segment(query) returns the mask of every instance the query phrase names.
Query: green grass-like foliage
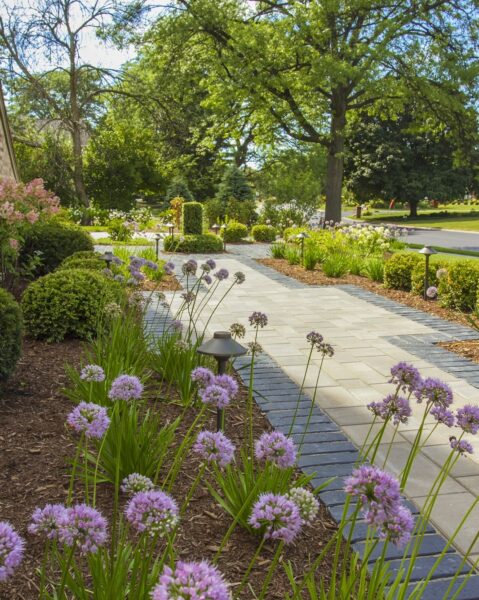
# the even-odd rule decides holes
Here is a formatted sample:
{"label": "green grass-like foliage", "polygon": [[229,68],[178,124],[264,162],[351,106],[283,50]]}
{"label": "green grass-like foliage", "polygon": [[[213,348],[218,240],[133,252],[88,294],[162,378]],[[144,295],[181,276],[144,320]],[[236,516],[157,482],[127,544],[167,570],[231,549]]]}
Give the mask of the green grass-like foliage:
{"label": "green grass-like foliage", "polygon": [[389,258],[385,264],[384,269],[384,283],[387,288],[409,291],[411,290],[412,282],[412,274],[414,267],[424,261],[424,258],[419,254],[412,252],[398,252]]}
{"label": "green grass-like foliage", "polygon": [[20,307],[12,295],[0,287],[0,385],[6,381],[13,371],[21,355],[21,347],[23,327]]}
{"label": "green grass-like foliage", "polygon": [[384,282],[384,259],[377,257],[372,257],[365,260],[362,268],[361,275],[365,276],[373,281],[378,282]]}
{"label": "green grass-like foliage", "polygon": [[264,242],[269,243],[274,242],[276,238],[277,232],[276,228],[271,225],[264,225],[258,224],[260,225],[255,225],[252,229],[252,235],[255,241],[260,242]]}
{"label": "green grass-like foliage", "polygon": [[247,237],[248,233],[248,229],[246,225],[235,221],[230,221],[227,225],[223,232],[223,239],[227,242],[239,242]]}
{"label": "green grass-like foliage", "polygon": [[479,285],[479,265],[474,261],[466,261],[454,262],[447,267],[447,275],[440,279],[438,289],[439,297],[439,301],[442,306],[468,312],[475,309],[477,302],[477,297]]}
{"label": "green grass-like foliage", "polygon": [[47,222],[38,222],[26,230],[20,257],[21,262],[25,264],[37,253],[40,253],[41,261],[34,273],[38,276],[43,275],[51,272],[59,266],[65,258],[79,251],[93,251],[93,241],[89,234],[78,227],[55,221],[49,221]]}
{"label": "green grass-like foliage", "polygon": [[168,236],[164,240],[164,251],[184,253],[218,253],[223,251],[223,241],[221,237],[208,233],[200,235]]}
{"label": "green grass-like foliage", "polygon": [[197,202],[185,202],[182,206],[182,213],[183,233],[186,235],[201,235],[203,231],[203,207],[201,203]]}
{"label": "green grass-like foliage", "polygon": [[296,246],[292,245],[286,245],[284,253],[284,257],[290,265],[295,265],[300,264],[301,260],[301,257],[299,249]]}
{"label": "green grass-like foliage", "polygon": [[284,259],[285,257],[286,244],[284,243],[275,243],[271,246],[270,250],[270,254],[272,258],[279,259]]}
{"label": "green grass-like foliage", "polygon": [[339,278],[345,275],[349,272],[349,257],[341,253],[335,253],[327,256],[322,264],[322,268],[325,275],[332,278]]}
{"label": "green grass-like foliage", "polygon": [[61,270],[42,277],[33,283],[25,290],[22,301],[26,329],[31,336],[37,339],[43,339],[49,342],[58,342],[67,337],[75,337],[81,339],[88,339],[94,336],[100,323],[104,318],[104,306],[110,302],[124,303],[124,291],[120,285],[101,274],[87,269],[73,269],[71,270]]}

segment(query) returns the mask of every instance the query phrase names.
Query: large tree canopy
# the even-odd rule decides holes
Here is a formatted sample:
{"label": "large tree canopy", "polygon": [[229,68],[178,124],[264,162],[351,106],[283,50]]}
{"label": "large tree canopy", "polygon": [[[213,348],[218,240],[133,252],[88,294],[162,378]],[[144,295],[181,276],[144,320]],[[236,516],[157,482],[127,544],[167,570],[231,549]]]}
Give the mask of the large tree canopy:
{"label": "large tree canopy", "polygon": [[204,64],[204,86],[210,91],[207,102],[222,114],[228,115],[228,108],[235,106],[248,115],[257,142],[272,142],[277,134],[310,144],[319,144],[327,150],[326,202],[326,218],[338,221],[341,215],[341,196],[347,120],[350,114],[366,108],[380,112],[386,106],[401,111],[406,93],[412,90],[435,112],[461,124],[466,106],[465,95],[476,74],[473,43],[477,16],[474,0],[267,0],[263,1],[229,0],[177,0],[176,7],[167,18],[176,20],[176,36],[182,35],[182,42],[200,49],[195,57],[200,62],[205,46],[216,55],[215,63]]}

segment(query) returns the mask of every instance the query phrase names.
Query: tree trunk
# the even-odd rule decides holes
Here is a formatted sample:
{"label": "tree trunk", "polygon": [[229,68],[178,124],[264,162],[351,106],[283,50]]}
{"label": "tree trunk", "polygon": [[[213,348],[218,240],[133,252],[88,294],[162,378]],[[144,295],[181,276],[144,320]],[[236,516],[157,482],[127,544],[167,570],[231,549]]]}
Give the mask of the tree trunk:
{"label": "tree trunk", "polygon": [[341,222],[341,204],[344,162],[344,130],[346,123],[346,104],[345,93],[341,90],[334,90],[331,105],[331,110],[330,141],[328,149],[326,184],[326,198],[325,221]]}
{"label": "tree trunk", "polygon": [[83,152],[81,142],[81,131],[79,123],[74,123],[72,133],[73,157],[74,168],[73,173],[75,189],[78,198],[83,206],[87,208],[89,207],[89,200],[84,182],[83,163],[83,158],[82,156]]}
{"label": "tree trunk", "polygon": [[410,212],[409,216],[412,217],[417,217],[418,215],[417,210],[418,202],[414,201],[410,201],[409,204]]}

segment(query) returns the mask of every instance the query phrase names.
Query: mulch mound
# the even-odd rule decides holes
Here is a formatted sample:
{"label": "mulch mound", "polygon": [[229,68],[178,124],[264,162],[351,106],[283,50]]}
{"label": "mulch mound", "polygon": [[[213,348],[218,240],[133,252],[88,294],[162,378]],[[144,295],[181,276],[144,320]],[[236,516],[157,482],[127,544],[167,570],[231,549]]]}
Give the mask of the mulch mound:
{"label": "mulch mound", "polygon": [[[73,405],[60,391],[67,383],[64,368],[66,362],[78,368],[81,362],[82,344],[77,341],[49,344],[26,340],[24,354],[0,401],[0,518],[10,521],[27,542],[25,561],[14,577],[1,587],[0,598],[31,600],[38,598],[38,577],[34,570],[40,566],[44,543],[28,534],[27,528],[34,507],[66,500],[69,482],[68,462],[74,454],[76,439],[65,429],[65,420]],[[198,488],[183,518],[176,544],[178,557],[184,560],[212,560],[232,519],[214,502],[204,482]],[[285,548],[283,559],[291,562],[298,577],[305,572],[309,563],[319,554],[336,529],[336,524],[322,505],[316,522],[304,530],[295,543]],[[239,583],[258,544],[258,538],[237,527],[217,565],[232,585]],[[176,418],[183,410],[170,390],[169,394],[160,380],[151,382],[148,390],[150,407],[160,411],[165,421]],[[243,387],[240,397],[226,413],[226,433],[240,448],[243,438],[246,392]],[[172,492],[180,504],[186,496],[199,467],[196,457],[188,456]],[[267,544],[251,576],[251,584],[258,593],[273,556],[276,545]],[[281,563],[267,592],[267,600],[283,599],[290,587]],[[102,483],[98,496],[98,507],[107,517],[112,513],[112,486]],[[256,437],[271,427],[261,412],[255,405],[254,424]],[[176,438],[179,444],[197,412],[192,410],[187,412]],[[328,557],[319,567],[316,574],[327,585],[332,567]],[[216,414],[210,412],[206,428],[214,429]],[[253,597],[252,591],[246,587],[240,597],[246,600]],[[76,500],[83,501],[79,493]]]}

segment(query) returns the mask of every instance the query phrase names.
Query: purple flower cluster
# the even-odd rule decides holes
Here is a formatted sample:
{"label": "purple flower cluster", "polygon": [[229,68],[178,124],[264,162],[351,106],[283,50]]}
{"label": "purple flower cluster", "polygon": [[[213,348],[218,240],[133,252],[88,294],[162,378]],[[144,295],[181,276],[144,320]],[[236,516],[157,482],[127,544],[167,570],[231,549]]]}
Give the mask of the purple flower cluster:
{"label": "purple flower cluster", "polygon": [[400,362],[391,368],[391,376],[390,383],[393,383],[397,385],[404,391],[413,392],[417,390],[422,382],[422,379],[418,370],[412,365],[404,362]]}
{"label": "purple flower cluster", "polygon": [[138,532],[147,532],[151,535],[159,534],[162,535],[174,528],[178,521],[178,507],[175,501],[170,495],[158,490],[149,490],[136,493],[129,502],[125,510],[125,514],[127,519]]}
{"label": "purple flower cluster", "polygon": [[105,377],[104,371],[101,366],[95,365],[86,365],[81,371],[80,375],[80,379],[89,382],[100,382],[104,381]]}
{"label": "purple flower cluster", "polygon": [[201,388],[205,388],[214,383],[215,377],[214,373],[210,370],[204,367],[196,367],[191,373],[191,377],[192,381],[196,383]]}
{"label": "purple flower cluster", "polygon": [[211,259],[207,259],[209,260],[206,260],[206,265],[212,270],[216,268],[216,264],[215,260]]}
{"label": "purple flower cluster", "polygon": [[450,437],[450,445],[453,450],[455,450],[461,454],[470,453],[468,454],[473,454],[473,448],[471,443],[466,440],[458,440],[454,437]]}
{"label": "purple flower cluster", "polygon": [[172,275],[175,269],[175,267],[174,263],[170,262],[167,262],[164,266],[163,268],[166,274],[168,275]]}
{"label": "purple flower cluster", "polygon": [[123,400],[127,401],[139,399],[143,392],[143,386],[138,377],[124,374],[116,378],[112,383],[108,396],[112,400]]}
{"label": "purple flower cluster", "polygon": [[218,569],[205,561],[199,562],[184,562],[178,561],[174,570],[168,566],[165,567],[159,581],[158,585],[153,589],[152,600],[231,600],[232,596],[227,584]]}
{"label": "purple flower cluster", "polygon": [[203,280],[207,285],[211,285],[213,281],[210,275],[209,274],[205,274],[203,278]]}
{"label": "purple flower cluster", "polygon": [[258,311],[254,311],[249,317],[249,321],[250,325],[251,325],[258,328],[259,327],[263,328],[264,327],[268,324],[268,319],[267,315]]}
{"label": "purple flower cluster", "polygon": [[441,406],[434,406],[429,413],[435,418],[438,423],[442,423],[448,427],[454,427],[456,419],[453,413],[445,408]]}
{"label": "purple flower cluster", "polygon": [[280,468],[284,469],[294,466],[296,459],[296,452],[293,441],[285,436],[281,431],[274,431],[270,433],[266,432],[262,434],[255,444],[255,455],[258,460],[268,461]]}
{"label": "purple flower cluster", "polygon": [[64,513],[60,515],[59,522],[59,540],[68,546],[72,547],[74,545],[80,549],[82,553],[94,553],[107,542],[107,524],[106,520],[99,511],[85,504],[80,504],[65,509]]}
{"label": "purple flower cluster", "polygon": [[230,404],[231,399],[228,393],[225,388],[221,386],[216,384],[212,384],[205,388],[201,389],[199,393],[201,401],[205,404],[211,405],[217,408],[224,408]]}
{"label": "purple flower cluster", "polygon": [[191,259],[182,265],[182,271],[184,275],[195,275],[196,272],[198,268],[198,264],[197,263],[194,259]]}
{"label": "purple flower cluster", "polygon": [[200,389],[199,393],[201,401],[206,404],[210,404],[219,408],[223,408],[229,404],[236,396],[239,390],[238,385],[234,378],[225,374],[219,375],[215,375],[209,369],[202,367],[196,367],[191,374],[192,380],[196,383]]}
{"label": "purple flower cluster", "polygon": [[222,281],[227,279],[229,277],[229,273],[227,269],[223,268],[220,269],[214,273],[214,277],[218,279],[218,281]]}
{"label": "purple flower cluster", "polygon": [[389,539],[397,545],[401,545],[409,541],[413,526],[413,519],[409,510],[401,504],[400,490],[399,483],[394,477],[377,467],[368,465],[362,465],[354,470],[351,476],[346,479],[344,488],[347,493],[357,498],[365,513],[365,519],[368,524],[377,528],[380,537]]}
{"label": "purple flower cluster", "polygon": [[110,423],[106,408],[92,403],[81,402],[67,417],[67,422],[68,426],[78,433],[84,434],[86,438],[101,439],[104,435],[108,428]]}
{"label": "purple flower cluster", "polygon": [[393,419],[392,420],[395,425],[401,423],[407,423],[408,419],[412,414],[412,410],[407,399],[399,396],[390,394],[380,402],[372,402],[366,406],[375,416],[378,416],[385,420]]}
{"label": "purple flower cluster", "polygon": [[326,356],[332,357],[334,354],[334,350],[331,344],[325,343],[323,336],[319,332],[315,331],[310,331],[306,336],[307,341],[319,352]]}
{"label": "purple flower cluster", "polygon": [[121,487],[121,491],[129,495],[133,495],[139,492],[152,490],[155,487],[151,479],[143,475],[136,473],[132,473],[123,479]]}
{"label": "purple flower cluster", "polygon": [[50,540],[58,539],[61,525],[66,517],[66,507],[61,504],[48,504],[43,508],[36,508],[33,513],[31,523],[28,528],[28,532],[34,535],[41,535]]}
{"label": "purple flower cluster", "polygon": [[436,378],[429,377],[422,381],[416,388],[415,393],[419,403],[420,403],[424,400],[433,404],[438,407],[446,408],[453,403],[453,393],[451,388],[447,384]]}
{"label": "purple flower cluster", "polygon": [[265,539],[281,540],[287,544],[292,542],[296,538],[300,531],[302,523],[302,519],[298,508],[296,504],[286,496],[270,493],[261,494],[254,506],[248,521],[253,528],[263,530]]}
{"label": "purple flower cluster", "polygon": [[220,467],[224,467],[232,462],[234,457],[235,447],[231,440],[224,435],[221,431],[215,432],[205,431],[200,432],[192,449],[205,461],[210,462],[216,462]]}
{"label": "purple flower cluster", "polygon": [[177,332],[181,332],[182,331],[184,327],[183,323],[179,320],[173,320],[171,324],[171,328],[175,331]]}
{"label": "purple flower cluster", "polygon": [[15,570],[21,563],[23,559],[24,549],[24,541],[17,533],[9,523],[5,521],[0,521],[0,582],[3,582],[13,575]]}
{"label": "purple flower cluster", "polygon": [[479,431],[479,406],[465,405],[465,406],[457,410],[457,425],[464,431],[468,433],[475,434]]}

